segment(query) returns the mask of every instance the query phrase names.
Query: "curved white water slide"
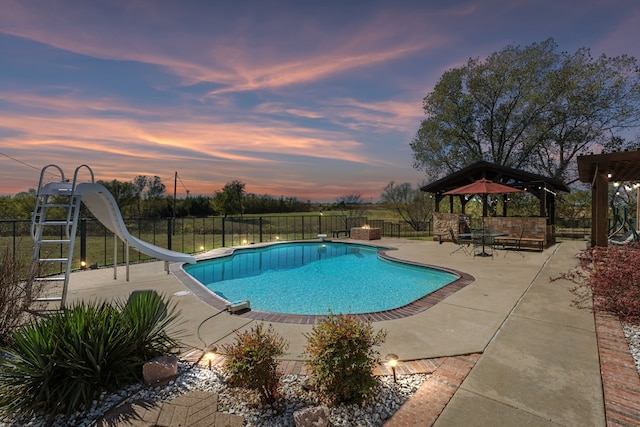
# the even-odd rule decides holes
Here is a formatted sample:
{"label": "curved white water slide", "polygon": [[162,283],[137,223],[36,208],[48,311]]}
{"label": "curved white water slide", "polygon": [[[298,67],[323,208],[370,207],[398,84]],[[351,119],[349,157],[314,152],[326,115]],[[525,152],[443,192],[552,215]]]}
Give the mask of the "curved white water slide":
{"label": "curved white water slide", "polygon": [[96,218],[108,229],[129,245],[133,247],[140,252],[161,260],[175,262],[183,262],[192,264],[196,263],[195,258],[191,255],[166,249],[141,240],[130,234],[125,225],[116,202],[109,190],[100,184],[90,183],[80,183],[76,185],[74,193],[78,196],[81,196],[81,200]]}

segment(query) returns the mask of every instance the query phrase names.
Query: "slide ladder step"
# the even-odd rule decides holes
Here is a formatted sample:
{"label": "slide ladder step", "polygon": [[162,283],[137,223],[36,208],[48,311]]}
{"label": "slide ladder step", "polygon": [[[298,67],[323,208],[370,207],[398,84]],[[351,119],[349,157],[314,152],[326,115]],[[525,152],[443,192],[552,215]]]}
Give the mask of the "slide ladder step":
{"label": "slide ladder step", "polygon": [[41,302],[57,302],[62,301],[62,297],[60,296],[52,296],[50,297],[43,297],[35,298],[34,301]]}
{"label": "slide ladder step", "polygon": [[69,239],[42,239],[44,240],[39,240],[38,243],[43,244],[67,244],[71,242],[71,240]]}
{"label": "slide ladder step", "polygon": [[72,205],[68,203],[65,204],[61,203],[43,203],[41,206],[45,208],[56,207],[64,208],[68,208]]}
{"label": "slide ladder step", "polygon": [[67,279],[64,277],[39,277],[32,279],[36,282],[63,282]]}
{"label": "slide ladder step", "polygon": [[45,226],[66,226],[71,225],[70,222],[69,222],[65,220],[48,220],[50,221],[45,221],[43,222],[38,224],[38,225]]}

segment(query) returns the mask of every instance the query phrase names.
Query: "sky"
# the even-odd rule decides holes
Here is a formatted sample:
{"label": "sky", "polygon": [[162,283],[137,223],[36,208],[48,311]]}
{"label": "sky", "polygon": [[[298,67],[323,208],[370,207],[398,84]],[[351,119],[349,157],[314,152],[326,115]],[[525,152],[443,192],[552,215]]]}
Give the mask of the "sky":
{"label": "sky", "polygon": [[[9,195],[37,187],[42,166],[58,164],[69,179],[78,165],[89,164],[97,180],[132,181],[137,175],[160,176],[170,196],[175,188],[177,195],[212,195],[234,179],[245,183],[245,192],[297,198],[303,201],[331,202],[344,195],[359,193],[364,200],[377,201],[388,182],[418,184],[428,181],[424,173],[413,168],[411,143],[424,116],[421,102],[447,70],[465,65],[469,58],[483,58],[510,45],[525,46],[553,38],[561,51],[573,52],[586,46],[594,56],[627,54],[640,59],[640,3],[636,0],[379,0],[289,0],[180,0],[0,0],[0,195]],[[47,173],[46,180],[60,179]]]}

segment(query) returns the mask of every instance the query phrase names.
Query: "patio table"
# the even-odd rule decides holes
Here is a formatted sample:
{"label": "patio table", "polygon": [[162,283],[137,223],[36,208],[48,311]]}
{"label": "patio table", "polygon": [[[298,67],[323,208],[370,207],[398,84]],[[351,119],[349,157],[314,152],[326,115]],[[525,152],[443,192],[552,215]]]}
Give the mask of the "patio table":
{"label": "patio table", "polygon": [[475,231],[471,233],[460,233],[458,236],[461,238],[469,238],[473,240],[475,238],[480,238],[482,241],[482,251],[476,256],[486,257],[493,256],[493,254],[490,254],[485,251],[485,244],[487,239],[489,238],[502,237],[508,235],[505,233],[483,232],[481,231]]}

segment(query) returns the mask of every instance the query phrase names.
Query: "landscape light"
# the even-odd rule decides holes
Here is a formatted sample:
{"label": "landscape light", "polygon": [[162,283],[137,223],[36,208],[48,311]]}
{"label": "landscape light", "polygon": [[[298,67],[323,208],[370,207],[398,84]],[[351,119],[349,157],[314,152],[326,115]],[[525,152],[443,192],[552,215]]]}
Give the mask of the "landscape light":
{"label": "landscape light", "polygon": [[398,355],[392,353],[387,355],[386,358],[388,364],[391,368],[393,373],[394,383],[397,383],[396,371],[396,367],[398,363],[399,358]]}
{"label": "landscape light", "polygon": [[210,349],[205,349],[204,357],[207,361],[209,370],[213,369],[212,368],[212,361],[217,357],[216,353],[217,349],[218,348],[214,347]]}

